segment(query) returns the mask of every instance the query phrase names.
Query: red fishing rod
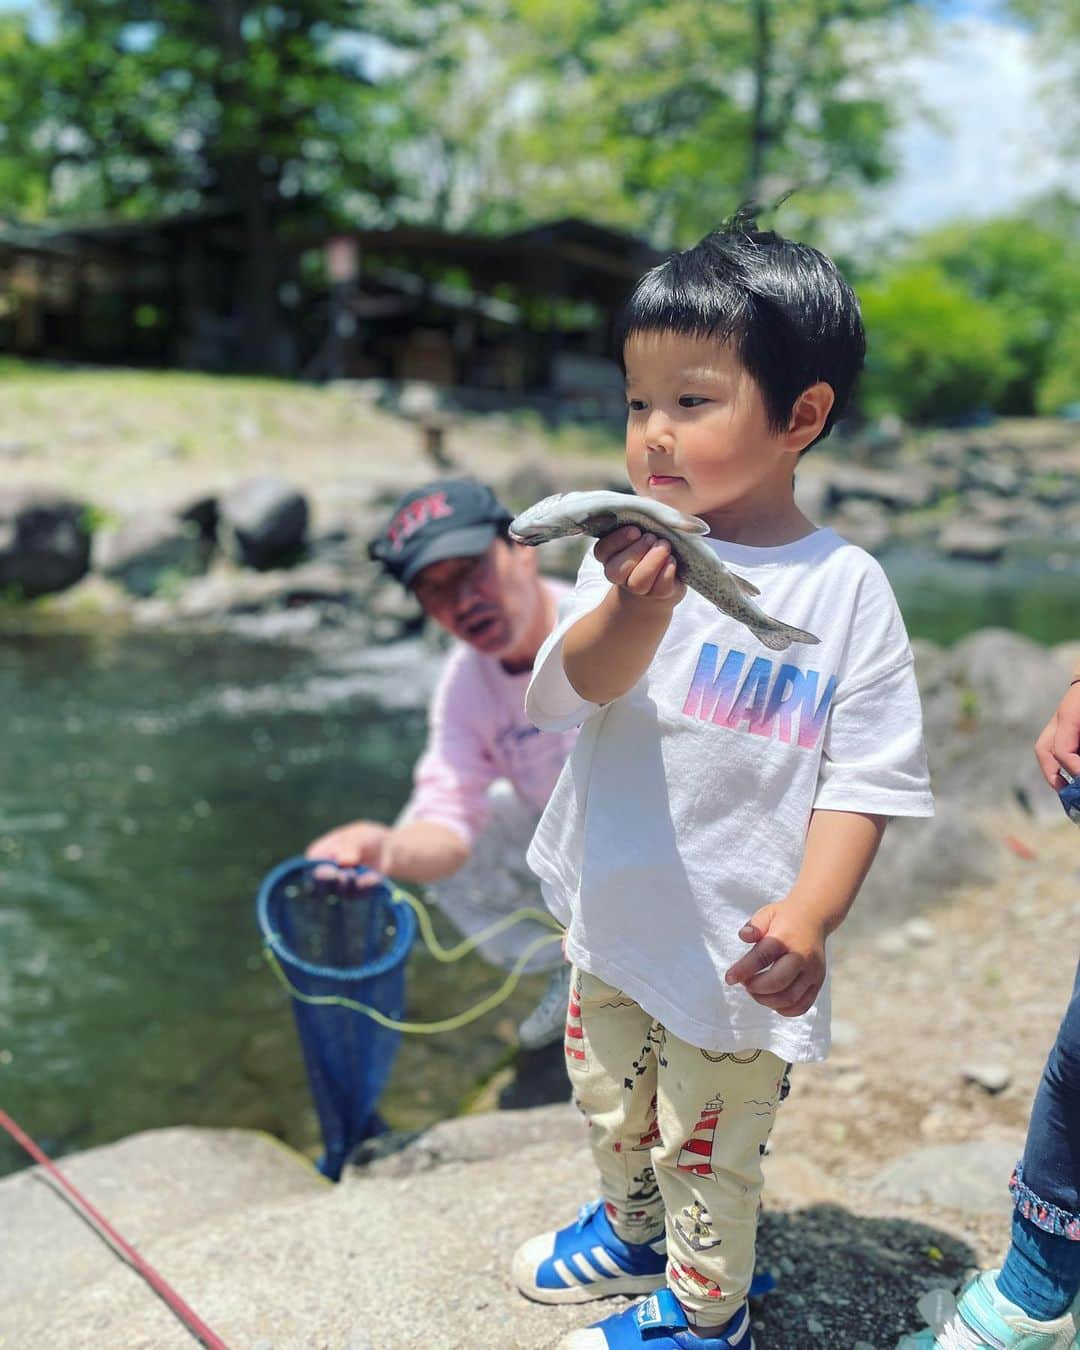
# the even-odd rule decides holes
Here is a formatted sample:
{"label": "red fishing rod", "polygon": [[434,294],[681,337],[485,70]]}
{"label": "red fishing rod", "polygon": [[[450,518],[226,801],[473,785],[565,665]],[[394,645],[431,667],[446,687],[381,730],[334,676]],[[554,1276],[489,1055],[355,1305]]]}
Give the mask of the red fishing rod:
{"label": "red fishing rod", "polygon": [[229,1350],[226,1345],[179,1296],[164,1279],[113,1227],[59,1170],[36,1144],[7,1113],[0,1109],[0,1125],[45,1171],[60,1188],[79,1213],[112,1248],[127,1261],[203,1345],[209,1350]]}

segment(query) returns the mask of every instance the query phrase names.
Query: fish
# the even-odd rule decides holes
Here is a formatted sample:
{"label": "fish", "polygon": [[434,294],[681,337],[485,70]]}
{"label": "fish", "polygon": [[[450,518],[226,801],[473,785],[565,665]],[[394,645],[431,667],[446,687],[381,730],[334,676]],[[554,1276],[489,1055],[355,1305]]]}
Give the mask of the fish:
{"label": "fish", "polygon": [[633,525],[668,541],[681,579],[721,611],[746,626],[770,650],[783,651],[793,643],[818,644],[819,638],[808,631],[786,624],[764,612],[752,599],[761,593],[752,583],[730,571],[701,537],[709,533],[709,525],[699,517],[687,515],[662,502],[630,494],[601,490],[560,493],[544,498],[515,517],[509,527],[511,539],[532,547],[560,537],[582,535],[601,538],[622,526]]}

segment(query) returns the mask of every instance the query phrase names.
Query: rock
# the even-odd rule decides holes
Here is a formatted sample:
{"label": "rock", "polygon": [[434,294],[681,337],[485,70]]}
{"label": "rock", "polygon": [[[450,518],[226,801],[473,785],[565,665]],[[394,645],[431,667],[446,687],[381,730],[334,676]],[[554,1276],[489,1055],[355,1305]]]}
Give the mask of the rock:
{"label": "rock", "polygon": [[976,1084],[984,1089],[991,1095],[995,1095],[1005,1090],[1012,1080],[1012,1075],[1009,1069],[1002,1065],[994,1064],[971,1065],[963,1070],[963,1077],[965,1081]]}
{"label": "rock", "polygon": [[540,460],[527,460],[516,467],[499,490],[500,499],[510,510],[520,511],[548,496],[562,490],[546,463]]}
{"label": "rock", "polygon": [[235,561],[261,570],[293,560],[305,542],[309,514],[306,498],[290,484],[280,479],[268,476],[249,479],[237,484],[223,495],[220,505],[221,532],[226,550]]}
{"label": "rock", "polygon": [[902,932],[898,930],[890,930],[880,935],[875,942],[876,949],[883,955],[890,956],[899,956],[907,951],[907,943]]}
{"label": "rock", "polygon": [[[124,1237],[144,1253],[171,1239],[183,1240],[204,1225],[208,1231],[251,1205],[294,1202],[304,1196],[316,1200],[331,1188],[305,1159],[269,1137],[244,1131],[177,1128],[144,1132],[115,1144],[64,1158],[63,1173],[106,1214]],[[0,1180],[0,1204],[7,1233],[18,1233],[18,1243],[5,1243],[5,1257],[0,1266],[0,1330],[5,1344],[30,1346],[75,1344],[45,1332],[61,1301],[79,1298],[127,1268],[95,1233],[40,1176],[39,1169],[29,1168]],[[103,1335],[99,1343],[172,1345],[179,1326],[166,1315],[164,1338],[134,1341]],[[139,1280],[132,1280],[131,1292],[139,1301],[150,1292]],[[171,1157],[183,1157],[183,1167],[178,1170],[171,1165]],[[64,1300],[56,1299],[57,1288],[64,1289]],[[95,1339],[88,1327],[87,1341]]]}
{"label": "rock", "polygon": [[[877,858],[845,927],[857,932],[871,926],[900,924],[925,907],[939,903],[947,892],[962,885],[991,882],[996,876],[996,850],[983,830],[961,805],[939,798],[933,819],[896,819],[889,824]],[[878,938],[878,948],[887,954],[899,955],[910,950],[909,936],[900,926]]]}
{"label": "rock", "polygon": [[875,502],[890,510],[907,511],[928,505],[934,499],[935,489],[932,478],[914,469],[903,473],[865,468],[844,464],[829,464],[827,472],[827,487],[824,504],[830,509],[855,499]]}
{"label": "rock", "polygon": [[585,1127],[580,1113],[569,1103],[533,1107],[527,1111],[493,1111],[439,1121],[398,1151],[378,1158],[355,1171],[360,1176],[401,1177],[412,1176],[451,1163],[475,1162],[512,1154],[516,1148],[547,1143],[556,1148],[577,1148],[585,1142]]}
{"label": "rock", "polygon": [[980,706],[978,712],[988,717],[998,733],[1002,723],[1030,730],[1032,742],[1044,725],[1060,697],[1060,690],[1069,677],[1066,669],[1038,643],[1010,630],[986,628],[971,634],[957,643],[950,654],[949,662],[954,680],[972,690]]}
{"label": "rock", "polygon": [[808,467],[800,467],[795,476],[794,484],[796,504],[801,512],[813,521],[818,521],[826,514],[829,485],[828,479],[823,471],[810,472]]}
{"label": "rock", "polygon": [[173,514],[180,519],[194,524],[205,541],[212,543],[216,540],[220,509],[217,496],[212,495],[195,498],[176,509]]}
{"label": "rock", "polygon": [[119,582],[132,594],[144,597],[152,595],[166,584],[200,574],[206,567],[208,549],[195,523],[165,514],[148,514],[126,520],[116,529],[103,532],[95,537],[93,551],[94,565],[103,575]]}
{"label": "rock", "polygon": [[20,487],[0,489],[0,591],[28,599],[65,589],[81,579],[88,571],[91,549],[87,504],[63,496],[48,489]]}
{"label": "rock", "polygon": [[964,466],[963,480],[966,485],[991,491],[1005,497],[1018,496],[1022,483],[1021,472],[1015,467],[996,459],[986,459],[979,454],[968,459]]}
{"label": "rock", "polygon": [[221,570],[208,575],[188,585],[176,601],[176,612],[180,617],[190,619],[259,613],[267,610],[317,602],[345,602],[352,594],[348,581],[339,570],[326,564],[311,563],[294,568],[265,572],[257,575]]}
{"label": "rock", "polygon": [[887,510],[878,503],[868,500],[854,499],[846,502],[840,512],[833,517],[831,524],[846,539],[869,552],[877,552],[888,542],[891,531]]}
{"label": "rock", "polygon": [[929,946],[935,941],[937,934],[935,926],[926,919],[917,917],[908,921],[904,926],[903,931],[905,937],[912,946]]}
{"label": "rock", "polygon": [[938,547],[945,553],[953,557],[981,561],[996,561],[1004,555],[1008,541],[1007,535],[994,525],[977,521],[963,520],[950,521],[938,535]]}
{"label": "rock", "polygon": [[892,1199],[933,1209],[947,1208],[969,1215],[998,1212],[1005,1218],[1012,1207],[1007,1185],[1012,1170],[1023,1149],[1023,1136],[1018,1136],[1013,1140],[975,1141],[959,1144],[929,1146],[895,1159],[877,1173],[870,1182],[872,1189]]}

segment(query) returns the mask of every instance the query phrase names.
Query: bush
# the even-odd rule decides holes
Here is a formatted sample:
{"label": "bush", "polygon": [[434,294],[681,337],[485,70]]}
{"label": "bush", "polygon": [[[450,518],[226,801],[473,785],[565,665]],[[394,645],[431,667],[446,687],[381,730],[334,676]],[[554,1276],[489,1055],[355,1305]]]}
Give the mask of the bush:
{"label": "bush", "polygon": [[1050,354],[1046,369],[1037,386],[1035,400],[1037,411],[1044,414],[1056,414],[1066,407],[1080,402],[1080,314],[1073,314],[1059,332]]}
{"label": "bush", "polygon": [[1040,387],[1051,368],[1061,368],[1056,351],[1064,330],[1080,301],[1080,251],[1075,230],[1076,217],[1065,211],[1056,223],[1051,212],[1039,225],[1020,217],[946,227],[927,235],[918,246],[918,258],[937,267],[973,298],[992,304],[1004,321],[1013,372],[997,398],[997,411],[1028,415],[1036,409]]}
{"label": "bush", "polygon": [[908,421],[925,422],[956,416],[984,406],[994,406],[1013,373],[1005,319],[993,306],[968,294],[938,267],[927,264],[907,264],[877,282],[860,287],[860,299],[868,336],[868,353],[860,400],[871,416],[893,411]]}

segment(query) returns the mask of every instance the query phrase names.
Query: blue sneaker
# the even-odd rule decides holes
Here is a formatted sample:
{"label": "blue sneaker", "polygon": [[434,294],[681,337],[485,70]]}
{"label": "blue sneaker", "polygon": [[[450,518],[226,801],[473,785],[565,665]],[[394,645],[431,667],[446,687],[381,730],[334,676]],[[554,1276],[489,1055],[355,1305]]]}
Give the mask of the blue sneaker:
{"label": "blue sneaker", "polygon": [[996,1284],[996,1271],[988,1271],[978,1276],[966,1287],[954,1312],[939,1330],[930,1329],[902,1338],[896,1350],[1080,1350],[1080,1299],[1062,1316],[1049,1322],[1039,1322],[1029,1317],[1023,1310],[1001,1295]]}
{"label": "blue sneaker", "polygon": [[642,1245],[626,1243],[613,1232],[600,1199],[581,1208],[577,1221],[556,1232],[551,1232],[532,1238],[519,1248],[513,1259],[512,1276],[520,1292],[533,1300],[552,1304],[585,1302],[613,1295],[637,1295],[657,1289],[665,1284],[666,1240],[664,1233]]}
{"label": "blue sneaker", "polygon": [[701,1338],[689,1330],[685,1314],[672,1292],[665,1288],[635,1306],[584,1329],[572,1332],[559,1343],[558,1350],[646,1350],[754,1350],[749,1313],[745,1304],[715,1337]]}

